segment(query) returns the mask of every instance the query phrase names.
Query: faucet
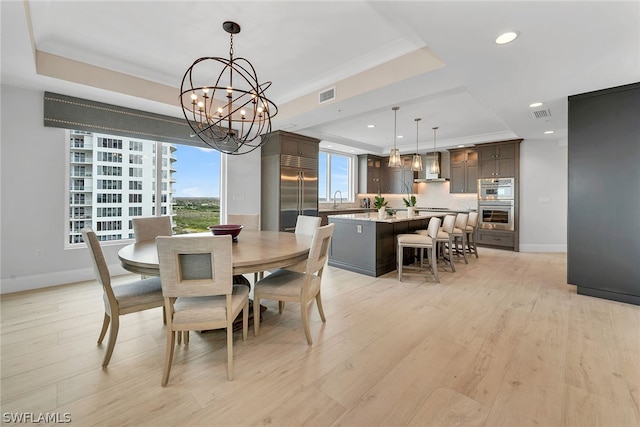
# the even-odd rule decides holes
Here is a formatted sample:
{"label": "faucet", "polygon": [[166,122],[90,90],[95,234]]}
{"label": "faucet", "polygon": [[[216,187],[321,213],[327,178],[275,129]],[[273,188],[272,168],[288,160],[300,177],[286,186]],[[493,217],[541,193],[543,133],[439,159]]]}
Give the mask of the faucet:
{"label": "faucet", "polygon": [[340,203],[341,205],[342,198],[342,194],[340,190],[336,190],[334,193],[333,198],[333,207],[334,209],[338,207],[339,205],[336,201],[336,194],[339,193],[340,193]]}

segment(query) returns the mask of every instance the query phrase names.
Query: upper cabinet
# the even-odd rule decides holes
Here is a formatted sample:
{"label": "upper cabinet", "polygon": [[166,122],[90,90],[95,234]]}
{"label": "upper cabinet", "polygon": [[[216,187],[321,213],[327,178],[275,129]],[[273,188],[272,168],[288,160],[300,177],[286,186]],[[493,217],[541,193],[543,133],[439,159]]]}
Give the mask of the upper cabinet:
{"label": "upper cabinet", "polygon": [[401,167],[395,168],[390,168],[386,166],[388,163],[388,156],[385,160],[384,167],[383,189],[382,193],[397,194],[405,194],[409,192],[413,192],[414,179],[418,176],[411,169],[412,156],[401,156]]}
{"label": "upper cabinet", "polygon": [[407,187],[409,192],[413,191],[414,180],[417,175],[411,169],[412,156],[402,156],[402,167],[396,168],[390,168],[387,166],[389,158],[370,155],[358,155],[359,169],[359,180],[358,187],[359,193],[379,194],[403,194],[407,193]]}
{"label": "upper cabinet", "polygon": [[385,159],[377,156],[367,155],[359,155],[358,158],[359,181],[358,190],[359,193],[382,193],[383,191],[382,183],[383,175],[383,167]]}
{"label": "upper cabinet", "polygon": [[483,145],[478,146],[478,178],[484,178],[515,177],[518,165],[519,151],[519,144],[523,139],[508,141]]}
{"label": "upper cabinet", "polygon": [[475,149],[464,149],[458,149],[450,150],[450,193],[477,193],[478,165],[478,151]]}
{"label": "upper cabinet", "polygon": [[262,157],[275,154],[280,154],[291,155],[300,157],[318,159],[319,151],[319,140],[313,138],[284,131],[275,131],[270,134],[270,139],[262,148]]}

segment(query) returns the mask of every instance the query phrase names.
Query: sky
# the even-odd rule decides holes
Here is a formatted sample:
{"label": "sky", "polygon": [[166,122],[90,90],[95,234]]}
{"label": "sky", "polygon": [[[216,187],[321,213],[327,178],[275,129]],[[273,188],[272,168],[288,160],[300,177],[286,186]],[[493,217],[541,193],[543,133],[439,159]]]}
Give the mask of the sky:
{"label": "sky", "polygon": [[175,197],[219,197],[220,191],[220,153],[216,150],[193,147],[179,144],[176,144],[177,151],[174,154],[177,160],[174,164],[176,171],[174,175],[175,181]]}
{"label": "sky", "polygon": [[[220,153],[215,150],[176,144],[177,150],[174,154],[177,160],[174,164],[176,171],[174,175],[176,182],[174,187],[175,191],[175,197],[219,197],[220,191]],[[341,190],[344,198],[348,197],[348,178],[349,168],[347,156],[331,155],[331,188],[327,189],[326,173],[329,154],[323,152],[319,157],[319,200],[330,200],[336,190]]]}

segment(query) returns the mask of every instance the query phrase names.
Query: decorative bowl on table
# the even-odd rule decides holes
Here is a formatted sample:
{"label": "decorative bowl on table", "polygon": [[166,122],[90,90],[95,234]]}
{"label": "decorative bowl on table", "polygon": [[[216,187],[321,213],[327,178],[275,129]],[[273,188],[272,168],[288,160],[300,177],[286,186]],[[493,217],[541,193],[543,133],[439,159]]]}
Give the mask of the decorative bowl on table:
{"label": "decorative bowl on table", "polygon": [[221,224],[219,225],[210,226],[209,228],[214,235],[231,235],[233,242],[237,242],[237,238],[241,231],[244,225],[232,224]]}

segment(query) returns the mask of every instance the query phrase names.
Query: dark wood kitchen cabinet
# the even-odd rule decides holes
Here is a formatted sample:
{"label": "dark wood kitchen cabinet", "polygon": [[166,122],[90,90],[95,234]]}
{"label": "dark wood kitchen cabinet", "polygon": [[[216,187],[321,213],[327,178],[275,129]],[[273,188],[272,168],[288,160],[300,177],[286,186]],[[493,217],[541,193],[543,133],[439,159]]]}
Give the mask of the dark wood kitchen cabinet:
{"label": "dark wood kitchen cabinet", "polygon": [[405,194],[409,192],[415,192],[413,188],[414,180],[418,176],[415,172],[411,170],[411,166],[412,156],[401,156],[401,167],[393,168],[386,166],[388,163],[388,156],[385,161],[383,184],[383,193],[394,194]]}
{"label": "dark wood kitchen cabinet", "polygon": [[271,133],[270,139],[262,148],[262,156],[281,154],[289,155],[306,158],[318,159],[319,149],[318,140],[308,137],[284,131],[276,131]]}
{"label": "dark wood kitchen cabinet", "polygon": [[370,155],[358,155],[359,169],[359,180],[358,185],[359,193],[378,194],[407,194],[407,186],[410,191],[415,191],[413,186],[414,180],[417,176],[411,169],[411,164],[412,156],[402,156],[402,167],[396,168],[389,168],[388,165],[389,158]]}
{"label": "dark wood kitchen cabinet", "polygon": [[477,193],[478,163],[478,151],[475,149],[456,149],[450,150],[450,193]]}
{"label": "dark wood kitchen cabinet", "polygon": [[359,155],[358,158],[359,166],[359,172],[358,192],[361,193],[375,194],[384,192],[382,184],[383,176],[384,161],[389,161],[381,157],[369,155]]}
{"label": "dark wood kitchen cabinet", "polygon": [[516,170],[518,162],[519,152],[519,144],[522,139],[497,143],[485,144],[478,146],[478,178],[491,178],[512,177],[516,176]]}

